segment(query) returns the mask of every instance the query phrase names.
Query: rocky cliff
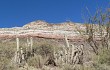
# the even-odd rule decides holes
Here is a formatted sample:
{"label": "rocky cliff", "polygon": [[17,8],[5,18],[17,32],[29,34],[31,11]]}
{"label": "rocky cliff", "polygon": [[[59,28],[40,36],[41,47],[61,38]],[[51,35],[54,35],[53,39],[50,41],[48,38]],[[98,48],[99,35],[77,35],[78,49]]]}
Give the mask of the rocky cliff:
{"label": "rocky cliff", "polygon": [[16,36],[19,37],[25,37],[30,36],[44,38],[60,39],[63,39],[65,34],[66,35],[69,37],[67,38],[72,40],[75,39],[79,40],[84,39],[81,37],[86,37],[87,36],[83,34],[83,36],[80,34],[80,32],[85,33],[85,30],[86,28],[84,24],[70,22],[58,23],[59,24],[48,23],[44,21],[38,20],[39,21],[35,21],[27,24],[22,27],[5,28],[0,28],[0,36],[1,40],[3,38],[15,38]]}

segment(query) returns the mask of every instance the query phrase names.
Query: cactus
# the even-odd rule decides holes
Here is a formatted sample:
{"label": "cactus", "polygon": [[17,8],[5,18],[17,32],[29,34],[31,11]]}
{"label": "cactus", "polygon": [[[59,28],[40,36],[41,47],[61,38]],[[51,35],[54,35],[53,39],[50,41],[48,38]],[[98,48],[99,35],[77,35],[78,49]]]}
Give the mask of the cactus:
{"label": "cactus", "polygon": [[70,48],[69,43],[67,37],[67,35],[64,35],[66,44],[66,48],[64,49],[66,49],[65,54],[66,52],[66,63],[69,63],[70,61]]}
{"label": "cactus", "polygon": [[64,62],[63,57],[63,52],[61,50],[60,52],[61,64]]}
{"label": "cactus", "polygon": [[16,38],[17,50],[15,54],[15,63],[18,63],[19,65],[20,61],[19,54],[20,56],[19,51],[19,38],[18,37]]}
{"label": "cactus", "polygon": [[65,58],[65,62],[66,64],[68,59],[67,54],[68,54],[66,49],[64,47],[65,54],[64,58],[65,56],[64,60]]}
{"label": "cactus", "polygon": [[29,41],[29,38],[27,36],[27,44],[28,48],[30,48],[32,52],[33,41],[33,38],[31,36]]}
{"label": "cactus", "polygon": [[21,57],[21,59],[24,60],[24,53],[22,47],[20,51]]}
{"label": "cactus", "polygon": [[66,35],[64,35],[66,44],[66,47],[69,48],[69,43]]}
{"label": "cactus", "polygon": [[19,51],[19,38],[16,38],[17,46],[17,51]]}
{"label": "cactus", "polygon": [[24,52],[22,48],[20,50],[20,60],[21,66],[24,66],[25,62]]}
{"label": "cactus", "polygon": [[55,47],[53,47],[54,49],[53,53],[55,60],[56,63],[58,63],[57,54],[55,51]]}
{"label": "cactus", "polygon": [[34,38],[30,37],[30,42],[31,52],[33,48],[32,49],[33,45],[33,39]]}
{"label": "cactus", "polygon": [[75,47],[72,43],[71,47],[72,45],[72,49],[70,50],[72,50],[71,55],[71,64],[72,62],[75,50]]}
{"label": "cactus", "polygon": [[30,44],[28,36],[27,38],[27,45],[29,49]]}

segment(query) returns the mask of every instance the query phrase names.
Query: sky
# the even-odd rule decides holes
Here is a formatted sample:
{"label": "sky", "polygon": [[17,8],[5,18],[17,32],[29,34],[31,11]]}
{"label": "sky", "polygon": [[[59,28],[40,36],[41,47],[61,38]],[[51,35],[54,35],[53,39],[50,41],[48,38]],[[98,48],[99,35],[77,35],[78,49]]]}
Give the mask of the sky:
{"label": "sky", "polygon": [[98,7],[99,8],[105,9],[108,5],[110,1],[110,0],[0,0],[0,28],[15,27],[20,27],[30,22],[39,20],[43,20],[50,23],[59,23],[64,22],[69,20],[73,22],[84,23],[84,18],[83,20],[82,14],[87,14],[85,13],[87,9],[85,8],[88,8],[91,14],[94,14]]}

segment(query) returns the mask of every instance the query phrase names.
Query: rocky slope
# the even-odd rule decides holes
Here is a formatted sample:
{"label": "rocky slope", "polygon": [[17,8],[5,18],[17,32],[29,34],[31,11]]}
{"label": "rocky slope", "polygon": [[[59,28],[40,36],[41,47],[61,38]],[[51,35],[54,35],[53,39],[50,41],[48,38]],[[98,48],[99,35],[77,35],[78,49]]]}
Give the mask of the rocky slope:
{"label": "rocky slope", "polygon": [[44,21],[38,20],[39,21],[35,21],[27,24],[22,27],[5,28],[0,28],[0,36],[1,40],[3,38],[15,38],[16,36],[19,37],[25,37],[30,36],[43,38],[47,38],[60,39],[64,38],[64,35],[66,35],[69,37],[67,38],[73,40],[75,39],[79,40],[84,39],[81,37],[86,37],[86,35],[83,35],[83,36],[79,33],[81,32],[85,33],[85,30],[86,28],[84,24],[70,22],[66,22],[57,24],[48,23]]}

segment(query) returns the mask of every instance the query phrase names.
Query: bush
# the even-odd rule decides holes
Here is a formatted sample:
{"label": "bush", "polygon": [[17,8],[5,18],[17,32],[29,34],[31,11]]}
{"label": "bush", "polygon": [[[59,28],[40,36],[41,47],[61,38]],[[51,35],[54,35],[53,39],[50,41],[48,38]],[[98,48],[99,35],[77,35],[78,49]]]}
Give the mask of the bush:
{"label": "bush", "polygon": [[8,64],[9,60],[5,57],[0,57],[0,70],[6,70],[6,65]]}
{"label": "bush", "polygon": [[75,70],[73,67],[73,65],[65,64],[63,68],[63,70]]}
{"label": "bush", "polygon": [[98,58],[99,58],[98,62],[101,64],[105,64],[110,65],[110,55],[109,57],[110,53],[110,48],[109,50],[105,49],[101,52],[100,51]]}
{"label": "bush", "polygon": [[16,49],[15,44],[14,42],[3,42],[5,43],[0,42],[0,70],[15,70],[15,68],[12,64],[11,66],[11,61],[14,56],[15,52]]}
{"label": "bush", "polygon": [[14,44],[10,44],[10,42],[8,43],[4,43],[2,44],[1,42],[0,47],[0,57],[2,57],[2,56],[7,58],[10,59],[14,56],[15,52],[16,49]]}
{"label": "bush", "polygon": [[35,67],[36,68],[42,68],[43,64],[44,64],[43,61],[42,57],[40,55],[36,55],[38,56],[30,57],[27,61],[28,65],[31,66]]}
{"label": "bush", "polygon": [[37,47],[36,46],[36,50],[35,48],[37,54],[43,56],[41,57],[46,57],[53,53],[53,46],[49,44],[43,44],[41,45]]}
{"label": "bush", "polygon": [[0,70],[17,70],[17,67],[11,64],[11,60],[5,57],[0,57]]}

